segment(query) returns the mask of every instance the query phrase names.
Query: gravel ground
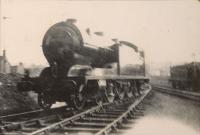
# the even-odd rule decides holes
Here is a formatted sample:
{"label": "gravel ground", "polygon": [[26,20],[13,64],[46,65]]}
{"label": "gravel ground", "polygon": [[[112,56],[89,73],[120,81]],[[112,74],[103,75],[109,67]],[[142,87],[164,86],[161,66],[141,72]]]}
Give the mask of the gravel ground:
{"label": "gravel ground", "polygon": [[135,120],[131,120],[127,125],[128,131],[127,129],[122,132],[122,134],[129,135],[162,135],[200,135],[200,103],[185,99],[174,96],[169,95],[158,92],[153,91],[149,97],[148,101],[146,102],[145,107],[144,116],[140,117],[140,118]]}

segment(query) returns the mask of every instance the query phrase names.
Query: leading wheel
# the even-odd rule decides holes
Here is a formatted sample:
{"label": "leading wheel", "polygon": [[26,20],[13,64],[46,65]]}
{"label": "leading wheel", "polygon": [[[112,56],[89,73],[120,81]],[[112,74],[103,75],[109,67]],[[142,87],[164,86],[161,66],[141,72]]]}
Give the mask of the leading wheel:
{"label": "leading wheel", "polygon": [[52,102],[51,97],[47,94],[43,93],[39,93],[38,96],[38,103],[40,106],[41,107],[44,109],[50,109],[53,103]]}
{"label": "leading wheel", "polygon": [[78,90],[75,94],[71,96],[72,106],[73,107],[78,110],[82,110],[84,108],[86,101],[85,96],[84,98],[83,91],[84,85],[80,85],[80,86]]}

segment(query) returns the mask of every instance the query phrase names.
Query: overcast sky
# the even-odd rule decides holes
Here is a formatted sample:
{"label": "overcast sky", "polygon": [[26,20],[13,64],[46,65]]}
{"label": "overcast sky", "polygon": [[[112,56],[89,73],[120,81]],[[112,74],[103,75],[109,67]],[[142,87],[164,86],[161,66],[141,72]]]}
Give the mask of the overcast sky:
{"label": "overcast sky", "polygon": [[[6,48],[8,60],[13,64],[20,62],[24,62],[26,65],[35,64],[47,64],[42,52],[41,46],[43,37],[48,28],[52,25],[60,21],[64,21],[68,18],[76,18],[81,29],[89,27],[92,29],[103,31],[107,38],[116,38],[129,41],[144,49],[146,53],[146,58],[148,63],[157,62],[165,62],[180,63],[187,62],[192,60],[192,53],[196,53],[196,59],[200,59],[200,2],[193,0],[170,0],[163,1],[155,0],[146,1],[144,0],[129,1],[131,0],[123,1],[83,1],[45,0],[2,0],[1,10],[2,37],[1,48]],[[2,19],[4,15],[7,19]]]}

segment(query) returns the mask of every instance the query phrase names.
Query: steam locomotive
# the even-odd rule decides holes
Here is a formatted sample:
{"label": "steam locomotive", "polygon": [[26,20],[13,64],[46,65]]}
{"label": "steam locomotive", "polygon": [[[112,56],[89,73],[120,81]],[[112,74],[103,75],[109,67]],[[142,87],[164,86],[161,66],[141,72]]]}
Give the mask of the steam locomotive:
{"label": "steam locomotive", "polygon": [[173,88],[174,88],[186,90],[190,90],[199,91],[200,89],[200,62],[192,62],[187,64],[181,65],[177,65],[170,68],[170,76],[169,83],[170,81]]}
{"label": "steam locomotive", "polygon": [[[47,109],[51,107],[56,101],[64,101],[70,107],[77,109],[82,109],[85,105],[86,102],[93,102],[97,104],[102,104],[102,102],[112,102],[117,99],[122,99],[126,97],[136,96],[140,94],[140,90],[142,85],[150,80],[145,75],[145,63],[144,52],[138,50],[138,47],[131,43],[126,41],[117,41],[108,47],[96,47],[83,40],[83,37],[80,31],[73,21],[69,20],[57,23],[48,29],[43,39],[42,47],[44,55],[50,66],[43,69],[39,77],[29,77],[28,71],[17,86],[19,91],[35,91],[38,95],[38,103],[42,108]],[[130,54],[126,55],[128,51]]]}

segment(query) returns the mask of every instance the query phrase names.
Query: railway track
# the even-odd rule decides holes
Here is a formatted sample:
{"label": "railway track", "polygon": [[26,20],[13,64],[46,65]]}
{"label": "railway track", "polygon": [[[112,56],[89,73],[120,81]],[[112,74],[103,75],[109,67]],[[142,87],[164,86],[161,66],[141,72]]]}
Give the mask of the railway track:
{"label": "railway track", "polygon": [[200,102],[200,93],[190,92],[189,91],[177,90],[170,88],[163,87],[154,85],[153,86],[152,88],[155,90],[169,94],[170,94],[186,98],[192,100],[199,102]]}
{"label": "railway track", "polygon": [[[47,119],[55,118],[59,118],[60,116],[60,115],[71,116],[76,112],[70,113],[69,108],[65,108],[67,107],[65,106],[61,107],[53,108],[49,110],[44,110],[42,109],[31,111],[20,113],[3,116],[0,117],[0,134],[4,134],[6,132],[10,132],[10,134],[15,134],[9,131],[17,130],[15,131],[19,130],[25,126],[23,125],[29,125],[34,124],[34,123],[39,125],[40,124],[40,120]],[[59,116],[58,114],[59,113]]]}
{"label": "railway track", "polygon": [[78,113],[74,115],[69,116],[69,114],[65,112],[56,114],[48,115],[44,117],[37,118],[25,121],[19,121],[12,122],[3,126],[1,126],[1,134],[5,135],[9,134],[17,134],[21,135],[22,134],[31,135],[54,134],[71,134],[79,132],[84,133],[89,133],[98,135],[111,133],[109,132],[113,131],[117,131],[129,118],[135,118],[137,114],[138,115],[142,115],[142,110],[139,106],[148,94],[150,92],[150,88],[149,90],[145,90],[141,96],[136,99],[132,98],[116,101],[113,103],[107,103],[97,106],[95,106],[80,113]]}
{"label": "railway track", "polygon": [[49,114],[51,114],[61,111],[61,112],[66,110],[66,106],[61,106],[63,107],[59,107],[53,108],[49,110],[40,109],[36,110],[30,111],[19,113],[12,114],[8,115],[0,116],[0,125],[4,123],[6,121],[18,119],[23,118],[28,118],[26,119],[31,118],[41,116]]}

